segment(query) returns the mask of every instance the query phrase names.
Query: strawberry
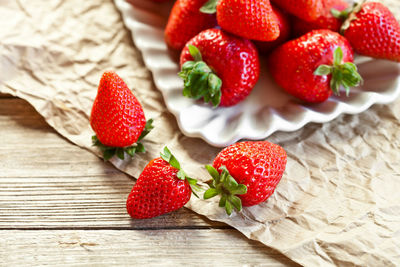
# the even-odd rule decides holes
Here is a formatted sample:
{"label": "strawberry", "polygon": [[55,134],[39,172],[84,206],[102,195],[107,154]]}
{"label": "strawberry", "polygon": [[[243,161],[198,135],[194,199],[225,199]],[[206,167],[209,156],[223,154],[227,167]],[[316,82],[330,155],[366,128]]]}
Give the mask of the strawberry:
{"label": "strawberry", "polygon": [[152,128],[152,119],[146,123],[144,112],[141,105],[123,80],[115,73],[110,71],[103,74],[99,85],[97,94],[91,111],[90,120],[90,124],[96,135],[92,139],[94,145],[98,146],[103,153],[104,159],[107,160],[116,154],[119,158],[124,159],[124,152],[133,157],[136,152],[144,152],[144,148],[142,144],[138,143]]}
{"label": "strawberry", "polygon": [[273,10],[278,22],[280,33],[279,37],[276,40],[268,42],[255,41],[253,42],[261,53],[268,53],[281,44],[285,42],[289,39],[291,32],[291,27],[289,19],[286,13],[282,12],[278,7],[272,6]]}
{"label": "strawberry", "polygon": [[380,3],[374,2],[370,2],[364,3],[362,2],[355,6],[353,12],[348,17],[347,21],[343,24],[342,31],[344,35],[349,41],[355,51],[360,54],[376,58],[392,60],[395,61],[400,62],[400,25],[394,16],[387,7]]}
{"label": "strawberry", "polygon": [[200,9],[204,4],[207,0],[177,0],[174,5],[171,11],[165,31],[165,40],[168,45],[173,49],[181,51],[185,44],[193,37],[203,30],[210,28],[212,28],[217,25],[217,23],[215,15],[207,14],[200,12]]}
{"label": "strawberry", "polygon": [[349,6],[347,2],[343,0],[322,0],[323,6],[324,6],[323,13],[315,20],[311,21],[307,21],[294,17],[292,18],[293,32],[295,36],[300,36],[305,34],[313,30],[320,29],[328,29],[334,31],[339,32],[342,24],[342,20],[339,14],[339,18],[335,17],[333,13],[337,16],[338,13],[344,14],[345,12],[349,12],[348,6]]}
{"label": "strawberry", "polygon": [[302,100],[312,103],[322,102],[328,99],[332,91],[339,95],[339,90],[341,86],[345,86],[347,95],[350,87],[357,86],[362,80],[357,71],[357,67],[353,63],[353,51],[349,43],[344,37],[337,33],[329,30],[314,30],[299,38],[288,42],[277,48],[271,55],[269,59],[269,69],[276,82],[289,93]]}
{"label": "strawberry", "polygon": [[127,210],[131,217],[137,219],[142,219],[155,217],[178,209],[184,206],[191,198],[192,188],[198,190],[197,181],[187,176],[180,166],[179,162],[171,153],[167,147],[165,147],[161,157],[151,160],[140,175],[136,183],[133,187],[127,199]]}
{"label": "strawberry", "polygon": [[208,199],[217,195],[221,195],[220,203],[220,207],[225,207],[227,213],[230,215],[233,207],[239,211],[245,206],[253,206],[265,201],[271,196],[280,180],[286,167],[287,157],[285,150],[278,145],[265,141],[258,141],[256,142],[249,141],[245,142],[240,142],[227,147],[220,152],[214,160],[213,166],[207,165],[206,167],[213,179],[208,190],[204,193],[204,198]]}
{"label": "strawberry", "polygon": [[181,54],[180,63],[182,70],[179,74],[184,81],[184,87],[183,94],[184,96],[196,99],[204,98],[205,103],[211,101],[214,106],[233,106],[246,98],[253,88],[258,80],[260,71],[258,53],[254,45],[249,40],[234,36],[218,29],[209,29],[200,33],[188,42]]}
{"label": "strawberry", "polygon": [[322,0],[272,0],[272,2],[278,6],[283,10],[288,12],[304,20],[309,21],[314,21],[325,12],[324,11]]}
{"label": "strawberry", "polygon": [[209,0],[201,9],[200,11],[211,14],[216,12],[217,16],[218,25],[224,30],[247,39],[263,41],[271,41],[277,39],[279,36],[279,27],[278,22],[274,14],[269,0],[243,0],[239,1],[235,0]]}

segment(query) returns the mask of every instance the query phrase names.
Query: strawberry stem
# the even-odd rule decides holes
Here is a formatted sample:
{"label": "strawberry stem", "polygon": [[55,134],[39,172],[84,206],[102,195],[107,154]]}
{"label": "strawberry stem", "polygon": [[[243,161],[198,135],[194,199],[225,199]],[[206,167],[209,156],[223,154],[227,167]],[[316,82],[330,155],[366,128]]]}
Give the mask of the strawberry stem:
{"label": "strawberry stem", "polygon": [[354,63],[350,62],[343,63],[343,52],[341,47],[337,47],[334,52],[333,59],[333,66],[325,65],[321,65],[315,70],[314,75],[321,76],[332,75],[331,79],[330,86],[332,90],[336,95],[340,95],[340,87],[343,86],[346,91],[346,96],[350,95],[349,94],[350,88],[360,85],[362,82],[362,77],[358,72],[357,67]]}
{"label": "strawberry stem", "polygon": [[215,108],[220,104],[221,100],[221,94],[222,81],[202,59],[201,54],[197,47],[192,45],[188,45],[189,53],[193,57],[194,61],[188,61],[183,64],[181,72],[178,75],[184,80],[184,84],[183,95],[186,97],[192,98],[197,100],[203,98],[206,103],[211,102]]}
{"label": "strawberry stem", "polygon": [[150,133],[153,128],[154,130],[154,126],[152,125],[153,121],[153,119],[150,119],[146,122],[145,127],[138,139],[138,141],[141,141],[144,137]]}
{"label": "strawberry stem", "polygon": [[125,153],[132,157],[137,153],[144,153],[145,151],[143,144],[139,143],[137,143],[131,146],[125,147],[113,147],[102,144],[95,134],[93,137],[92,135],[92,142],[93,146],[96,146],[102,151],[104,160],[107,161],[109,160],[115,155],[122,160],[126,159],[125,158]]}
{"label": "strawberry stem", "polygon": [[333,8],[331,9],[331,13],[333,16],[334,17],[342,21],[345,21],[348,17],[351,12],[352,12],[354,7],[353,6],[348,8],[347,8],[341,11],[337,9]]}
{"label": "strawberry stem", "polygon": [[216,7],[218,3],[219,0],[209,0],[208,2],[203,5],[200,9],[201,12],[204,13],[208,14],[212,14],[216,13]]}
{"label": "strawberry stem", "polygon": [[176,158],[171,152],[166,145],[163,150],[164,151],[160,153],[161,158],[167,162],[173,167],[178,170],[177,177],[178,179],[183,180],[187,180],[192,190],[192,192],[198,199],[199,197],[197,193],[203,190],[197,183],[197,180],[188,176],[181,167],[180,163],[179,162]]}
{"label": "strawberry stem", "polygon": [[349,28],[350,25],[353,20],[357,19],[357,18],[356,14],[361,10],[363,5],[366,1],[367,0],[361,0],[357,2],[356,2],[350,7],[342,11],[337,10],[335,9],[331,9],[331,13],[334,17],[339,19],[343,21],[340,31],[341,34],[343,35],[345,31]]}
{"label": "strawberry stem", "polygon": [[231,216],[233,209],[240,211],[242,210],[242,204],[241,199],[236,195],[242,195],[247,193],[247,187],[242,184],[238,184],[234,178],[230,174],[228,170],[225,166],[221,166],[220,169],[221,173],[218,172],[214,167],[210,165],[206,165],[205,167],[211,176],[212,180],[209,184],[210,188],[205,192],[203,198],[205,199],[209,199],[218,195],[220,195],[219,207],[224,207],[227,214]]}
{"label": "strawberry stem", "polygon": [[124,160],[125,158],[125,153],[129,155],[129,156],[133,158],[134,157],[136,153],[142,153],[146,152],[146,151],[142,143],[138,143],[154,128],[152,124],[153,123],[153,119],[149,119],[146,123],[145,127],[141,134],[136,143],[130,146],[124,147],[115,147],[107,146],[101,143],[101,142],[97,137],[96,135],[92,136],[92,145],[97,147],[102,151],[104,160],[106,161],[110,160],[115,154],[119,159]]}

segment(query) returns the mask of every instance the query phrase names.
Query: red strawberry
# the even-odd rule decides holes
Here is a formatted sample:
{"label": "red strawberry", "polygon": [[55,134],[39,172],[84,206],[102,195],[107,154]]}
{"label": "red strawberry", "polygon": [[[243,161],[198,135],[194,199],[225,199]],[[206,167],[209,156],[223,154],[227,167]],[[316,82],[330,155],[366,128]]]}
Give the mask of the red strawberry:
{"label": "red strawberry", "polygon": [[141,105],[123,80],[115,72],[105,72],[100,81],[96,98],[95,98],[90,117],[90,125],[97,135],[93,137],[93,143],[99,147],[104,154],[104,159],[108,160],[116,153],[120,159],[124,159],[124,151],[132,156],[137,152],[144,152],[144,147],[140,144],[134,144],[143,138],[152,128],[150,119],[146,125],[144,113]]}
{"label": "red strawberry", "polygon": [[167,25],[165,31],[165,39],[167,44],[172,48],[180,51],[189,40],[203,30],[210,28],[212,28],[217,25],[217,23],[215,15],[207,14],[200,12],[200,8],[205,4],[207,0],[177,0],[174,5],[171,11]]}
{"label": "red strawberry", "polygon": [[210,0],[206,5],[202,7],[201,11],[207,13],[217,13],[217,20],[220,27],[224,30],[244,38],[262,41],[271,41],[277,39],[279,36],[279,27],[278,22],[274,14],[269,0],[243,0],[239,1],[235,0]]}
{"label": "red strawberry", "polygon": [[213,179],[209,189],[205,192],[204,197],[206,199],[213,197],[217,195],[221,195],[220,206],[225,208],[229,215],[232,211],[232,207],[240,211],[242,206],[253,206],[265,201],[274,191],[282,176],[286,166],[287,156],[283,148],[278,145],[265,141],[254,142],[248,141],[234,144],[222,150],[214,160],[213,166],[205,166]]}
{"label": "red strawberry", "polygon": [[345,86],[347,94],[350,87],[357,86],[362,80],[353,62],[353,51],[348,41],[342,36],[335,32],[328,30],[315,30],[299,38],[288,42],[277,48],[271,55],[269,59],[269,69],[276,82],[289,93],[306,102],[316,103],[325,101],[334,91],[337,95],[341,86]]}
{"label": "red strawberry", "polygon": [[246,98],[253,88],[258,80],[260,71],[258,54],[256,48],[249,40],[234,36],[217,29],[209,29],[202,32],[189,41],[182,51],[180,61],[182,70],[179,75],[184,79],[184,87],[183,94],[188,97],[196,99],[204,98],[205,103],[211,101],[214,106],[233,106]]}
{"label": "red strawberry", "polygon": [[304,20],[309,21],[314,21],[325,12],[324,11],[322,0],[273,0],[271,1],[282,9]]}
{"label": "red strawberry", "polygon": [[272,6],[274,14],[276,15],[279,26],[280,34],[278,38],[276,40],[268,42],[255,41],[253,42],[261,53],[267,53],[269,52],[281,44],[285,42],[289,39],[291,32],[291,27],[289,19],[287,15],[279,9],[274,6]]}
{"label": "red strawberry", "polygon": [[352,46],[357,53],[375,58],[386,59],[400,62],[400,25],[394,16],[387,7],[380,3],[374,2],[366,2],[355,7],[353,13],[349,16],[348,21],[344,23],[343,27],[344,35],[349,41]]}
{"label": "red strawberry", "polygon": [[197,189],[196,180],[187,176],[181,168],[179,163],[166,146],[161,157],[151,160],[140,175],[137,181],[127,199],[127,210],[132,218],[142,219],[155,217],[178,209],[184,206],[190,199],[192,191],[191,188]]}
{"label": "red strawberry", "polygon": [[293,17],[292,22],[294,35],[299,36],[303,35],[313,30],[320,29],[328,29],[334,31],[339,32],[342,24],[342,19],[336,18],[333,14],[333,12],[337,12],[334,14],[337,14],[343,11],[347,12],[346,11],[348,7],[348,3],[342,0],[323,0],[324,12],[315,20],[311,21],[307,21],[300,19],[296,17]]}

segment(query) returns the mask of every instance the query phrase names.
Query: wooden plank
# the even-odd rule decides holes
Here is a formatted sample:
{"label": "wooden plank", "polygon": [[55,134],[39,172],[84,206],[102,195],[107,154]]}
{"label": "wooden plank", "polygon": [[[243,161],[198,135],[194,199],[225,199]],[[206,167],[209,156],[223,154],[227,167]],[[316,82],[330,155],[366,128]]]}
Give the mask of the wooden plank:
{"label": "wooden plank", "polygon": [[98,231],[0,231],[0,266],[36,266],[40,265],[63,266],[79,265],[102,266],[112,266],[116,265],[129,266],[155,265],[170,266],[179,266],[183,265],[192,266],[261,266],[298,266],[277,252],[264,246],[261,243],[245,239],[236,230],[184,230],[110,231],[96,230]]}
{"label": "wooden plank", "polygon": [[[248,240],[235,230],[221,223],[213,222],[186,209],[148,220],[131,220],[125,210],[125,199],[135,181],[90,153],[71,144],[54,132],[29,104],[19,99],[0,99],[0,152],[2,156],[0,163],[0,241],[0,266],[26,266],[51,264],[64,265],[129,265],[142,263],[177,264],[221,265],[234,266],[245,262],[252,265],[275,266],[284,264],[293,264],[287,258],[257,242]],[[209,255],[215,257],[218,261],[211,261]],[[234,255],[229,258],[224,255]]]}
{"label": "wooden plank", "polygon": [[15,97],[14,99],[0,99],[0,137],[2,141],[0,145],[0,229],[57,229],[61,228],[76,229],[96,228],[107,229],[143,229],[182,228],[207,228],[211,227],[228,228],[225,224],[213,222],[186,209],[182,209],[176,212],[153,219],[136,221],[130,219],[125,208],[125,201],[134,183],[134,179],[118,171],[110,164],[104,162],[92,154],[70,143],[58,135],[28,103]]}

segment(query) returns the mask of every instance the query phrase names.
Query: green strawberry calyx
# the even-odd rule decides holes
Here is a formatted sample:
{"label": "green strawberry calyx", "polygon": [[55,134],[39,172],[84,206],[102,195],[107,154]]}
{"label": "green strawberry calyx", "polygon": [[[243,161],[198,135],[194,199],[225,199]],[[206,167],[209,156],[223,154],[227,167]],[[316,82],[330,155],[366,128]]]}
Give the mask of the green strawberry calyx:
{"label": "green strawberry calyx", "polygon": [[213,71],[202,59],[201,53],[197,47],[192,45],[188,45],[189,52],[195,61],[188,61],[183,64],[181,72],[180,71],[178,75],[184,80],[184,84],[183,95],[186,97],[192,98],[197,100],[203,98],[206,103],[211,102],[215,108],[220,104],[221,100],[221,94],[222,81]]}
{"label": "green strawberry calyx", "polygon": [[332,75],[330,83],[330,86],[332,90],[336,95],[340,95],[340,87],[343,86],[346,91],[346,96],[348,96],[351,87],[355,87],[361,84],[363,80],[361,76],[358,72],[357,67],[353,62],[347,62],[343,63],[343,52],[341,47],[337,47],[334,52],[333,59],[333,65],[321,65],[315,70],[314,75],[321,76]]}
{"label": "green strawberry calyx", "polygon": [[208,14],[212,14],[216,13],[216,8],[219,0],[210,0],[206,2],[200,9],[201,12],[204,13]]}
{"label": "green strawberry calyx", "polygon": [[238,211],[242,211],[242,204],[241,199],[236,195],[242,195],[247,193],[247,188],[244,184],[239,184],[230,174],[228,170],[225,166],[222,166],[218,169],[222,172],[218,172],[214,167],[210,165],[206,165],[205,167],[211,176],[212,180],[209,184],[210,188],[204,193],[204,199],[209,199],[218,195],[220,196],[219,206],[225,208],[227,214],[231,215],[234,207]]}
{"label": "green strawberry calyx", "polygon": [[101,142],[97,137],[96,135],[92,136],[92,145],[98,147],[101,151],[103,153],[103,157],[105,161],[111,160],[110,159],[116,154],[119,159],[124,160],[125,158],[125,153],[132,157],[137,153],[142,153],[146,152],[146,151],[142,143],[138,142],[140,141],[155,127],[151,124],[153,123],[153,119],[149,119],[146,123],[145,127],[143,130],[136,143],[130,146],[124,147],[115,147],[107,146],[101,143]]}
{"label": "green strawberry calyx", "polygon": [[341,34],[345,34],[344,33],[350,26],[351,22],[357,19],[357,18],[356,14],[361,10],[363,5],[366,1],[367,0],[361,0],[357,2],[356,2],[351,6],[341,11],[334,8],[331,9],[331,13],[334,17],[343,21],[340,31]]}
{"label": "green strawberry calyx", "polygon": [[345,21],[353,11],[354,7],[355,6],[351,6],[341,11],[337,9],[333,8],[330,11],[333,16],[334,17],[342,21]]}
{"label": "green strawberry calyx", "polygon": [[180,163],[179,162],[176,158],[171,152],[166,145],[163,150],[164,151],[160,153],[161,158],[170,164],[170,165],[178,170],[177,174],[177,178],[181,180],[187,180],[192,190],[192,193],[199,199],[198,192],[202,191],[202,188],[197,184],[197,180],[188,176],[181,167]]}

